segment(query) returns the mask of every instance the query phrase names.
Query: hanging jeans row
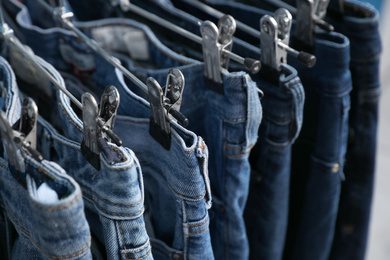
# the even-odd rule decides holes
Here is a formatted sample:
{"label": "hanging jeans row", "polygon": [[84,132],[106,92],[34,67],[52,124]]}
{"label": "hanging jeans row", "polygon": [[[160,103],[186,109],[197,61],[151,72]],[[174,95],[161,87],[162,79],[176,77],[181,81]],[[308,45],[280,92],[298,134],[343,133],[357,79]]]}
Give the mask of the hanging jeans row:
{"label": "hanging jeans row", "polygon": [[371,5],[353,0],[331,1],[171,0],[70,0],[56,1],[34,0],[1,0],[0,79],[0,131],[2,139],[0,154],[0,259],[220,259],[309,260],[364,259],[366,247],[374,182],[378,102],[380,96],[379,61],[382,46],[378,30],[379,14]]}

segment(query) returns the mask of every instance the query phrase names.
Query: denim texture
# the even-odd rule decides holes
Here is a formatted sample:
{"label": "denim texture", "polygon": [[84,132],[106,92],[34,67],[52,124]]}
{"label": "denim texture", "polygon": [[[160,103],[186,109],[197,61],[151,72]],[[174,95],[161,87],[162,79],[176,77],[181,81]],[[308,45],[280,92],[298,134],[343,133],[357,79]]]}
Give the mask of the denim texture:
{"label": "denim texture", "polygon": [[380,97],[379,64],[382,47],[378,26],[380,13],[371,6],[357,1],[344,1],[344,14],[340,20],[339,14],[328,11],[329,22],[334,26],[336,30],[344,34],[349,38],[351,46],[351,55],[350,68],[352,77],[351,108],[349,122],[349,133],[346,160],[344,171],[346,179],[342,186],[338,217],[332,251],[330,259],[364,259],[367,245],[371,209],[374,186],[378,119],[378,104]]}
{"label": "denim texture", "polygon": [[[91,250],[91,235],[84,211],[84,203],[82,199],[80,186],[56,163],[45,160],[39,162],[27,155],[24,160],[26,167],[26,172],[18,172],[12,166],[8,166],[6,159],[0,157],[0,202],[3,215],[5,238],[2,233],[2,254],[2,259],[92,259]],[[2,98],[5,102],[3,108],[11,124],[20,118],[21,108],[19,97],[19,92],[12,69],[5,59],[0,56],[0,74]],[[58,200],[49,202],[39,198],[37,189],[43,184],[47,184],[58,196]]]}
{"label": "denim texture", "polygon": [[[259,129],[259,139],[250,156],[251,168],[252,168],[249,195],[244,214],[250,249],[249,259],[281,259],[283,250],[287,227],[289,192],[290,173],[291,147],[298,136],[302,125],[303,118],[304,90],[299,78],[295,69],[285,64],[279,76],[272,77],[268,71],[251,76],[264,93],[262,104],[264,118]],[[235,17],[241,17],[241,21],[247,21],[261,16],[266,13],[238,3],[228,3],[220,1],[218,8],[222,7],[226,8],[225,12],[231,14]],[[253,47],[235,38],[233,50],[245,57],[255,57],[260,56]],[[193,14],[201,20],[211,20],[217,23],[216,19],[198,10],[196,11],[184,1],[171,1],[178,7]]]}
{"label": "denim texture", "polygon": [[[208,178],[208,150],[202,138],[180,126],[176,123],[172,123],[172,139],[171,148],[168,152],[148,134],[150,111],[148,102],[135,94],[127,87],[122,74],[71,36],[71,32],[58,28],[50,28],[46,30],[29,24],[23,10],[18,17],[18,22],[26,36],[27,42],[34,50],[51,63],[59,70],[73,76],[87,88],[94,91],[98,95],[102,93],[106,85],[110,84],[117,87],[121,97],[121,104],[119,108],[114,131],[121,137],[125,146],[129,147],[136,153],[140,163],[145,184],[145,219],[147,231],[151,238],[153,254],[156,259],[214,259],[210,241],[208,209],[211,205],[211,197]],[[61,118],[65,122],[64,131],[70,139],[80,142],[82,137],[80,130],[81,121],[77,118],[67,98],[60,93],[59,99]],[[150,34],[145,26],[129,20],[119,19],[110,19],[108,25],[127,25]],[[84,62],[69,62],[68,58],[78,52],[79,57],[85,57]],[[83,24],[89,28],[101,28],[101,21]],[[74,87],[78,84],[67,84],[71,92],[80,95],[80,90]],[[66,83],[71,82],[71,77],[65,76]],[[58,42],[67,46],[56,48]],[[139,90],[131,83],[127,82],[131,88]],[[49,45],[43,47],[42,42]]]}
{"label": "denim texture", "polygon": [[[85,206],[85,213],[92,232],[98,243],[102,244],[106,252],[102,252],[103,258],[114,259],[152,259],[150,242],[147,234],[143,217],[144,208],[143,204],[144,200],[143,181],[140,166],[132,151],[126,148],[109,145],[112,152],[119,155],[122,161],[115,164],[110,163],[102,152],[100,156],[101,171],[98,171],[89,164],[80,152],[80,144],[82,137],[82,123],[71,107],[69,99],[64,97],[63,93],[52,87],[49,91],[43,87],[49,87],[31,65],[26,62],[23,69],[22,64],[17,62],[17,53],[13,53],[10,57],[11,63],[18,65],[19,77],[23,78],[21,74],[23,70],[31,75],[35,75],[38,79],[26,82],[20,87],[35,99],[42,111],[48,106],[52,113],[45,113],[49,119],[54,119],[64,125],[58,126],[70,140],[57,133],[44,119],[40,118],[38,132],[38,146],[42,152],[43,156],[58,163],[73,177],[77,180],[82,189]],[[64,81],[56,70],[50,65],[39,58],[40,63],[64,86]],[[41,84],[36,86],[31,86],[39,80]],[[58,110],[52,109],[58,106]]]}
{"label": "denim texture", "polygon": [[[347,146],[348,128],[348,115],[350,106],[351,76],[349,69],[350,51],[349,40],[343,35],[336,33],[317,33],[314,47],[317,63],[313,69],[306,68],[290,57],[289,64],[296,68],[301,79],[306,95],[304,111],[304,120],[300,136],[293,146],[291,162],[290,197],[289,223],[284,253],[284,259],[328,259],[333,239],[342,179],[343,179],[343,168]],[[244,17],[240,20],[257,29],[262,13],[267,13],[252,6],[247,16],[240,15],[236,17]],[[240,8],[230,9],[223,9],[235,16],[240,9],[246,10],[242,4]],[[220,1],[217,8],[221,9],[224,5]],[[254,45],[258,40],[249,38]],[[291,34],[294,35],[294,23]],[[336,59],[329,59],[329,57],[339,57]],[[299,45],[292,47],[303,48]],[[230,7],[235,3],[229,3]],[[245,19],[250,16],[253,19]]]}
{"label": "denim texture", "polygon": [[[210,152],[209,170],[210,181],[213,197],[213,206],[210,211],[212,216],[210,226],[211,237],[214,254],[217,259],[231,259],[236,258],[243,259],[248,258],[248,243],[243,216],[243,212],[248,194],[250,173],[249,154],[257,139],[258,130],[262,117],[262,110],[255,83],[246,72],[229,73],[224,70],[222,71],[223,79],[222,89],[223,95],[209,89],[207,80],[203,77],[204,65],[199,63],[195,65],[178,67],[184,75],[186,82],[186,87],[184,91],[181,111],[187,116],[190,122],[188,128],[203,137],[208,145]],[[151,76],[162,84],[165,79],[167,70],[163,73],[159,71],[147,71],[134,68],[132,71],[141,79]],[[167,66],[168,59],[164,58],[164,65],[159,60],[160,66]],[[169,66],[174,66],[175,61],[171,59],[172,64]]]}
{"label": "denim texture", "polygon": [[[337,214],[342,179],[344,178],[343,169],[347,145],[348,127],[348,115],[350,106],[351,76],[349,69],[349,40],[343,35],[336,33],[316,33],[315,38],[314,54],[317,58],[317,64],[311,69],[305,68],[296,61],[290,58],[290,63],[297,69],[305,89],[306,97],[304,112],[304,120],[300,136],[293,146],[290,191],[290,201],[289,224],[284,255],[285,259],[328,259],[332,244]],[[337,59],[329,59],[329,57],[337,57]]]}
{"label": "denim texture", "polygon": [[[248,161],[249,153],[257,139],[258,128],[262,117],[262,113],[258,94],[256,89],[256,85],[246,73],[242,72],[230,73],[223,71],[222,95],[211,90],[209,84],[205,79],[203,75],[204,68],[203,64],[178,55],[174,55],[155,40],[153,40],[154,44],[149,44],[149,51],[159,48],[158,52],[152,51],[157,58],[150,56],[154,69],[143,68],[130,59],[126,61],[127,66],[141,81],[145,81],[147,77],[152,76],[163,86],[169,68],[176,67],[180,69],[185,77],[186,85],[184,92],[181,110],[188,118],[191,123],[186,127],[204,138],[210,150],[209,172],[211,187],[213,195],[213,206],[210,211],[211,216],[210,231],[214,254],[217,259],[240,258],[247,258],[248,250],[245,226],[242,215],[247,197],[250,173],[250,166]],[[178,66],[178,61],[182,62],[182,66]],[[133,92],[140,92],[133,88]],[[81,28],[86,29],[80,23]],[[189,63],[193,65],[184,65]]]}

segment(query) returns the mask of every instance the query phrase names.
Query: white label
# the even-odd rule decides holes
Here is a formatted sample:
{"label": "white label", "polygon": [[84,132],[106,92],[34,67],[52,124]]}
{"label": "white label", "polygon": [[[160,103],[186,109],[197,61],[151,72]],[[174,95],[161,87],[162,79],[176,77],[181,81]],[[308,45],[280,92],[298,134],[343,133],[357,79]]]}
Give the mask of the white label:
{"label": "white label", "polygon": [[117,25],[113,26],[107,26],[95,28],[92,31],[92,38],[98,43],[101,48],[112,51],[127,52],[129,56],[133,59],[138,60],[148,60],[149,58],[148,44],[146,38],[145,33],[141,30],[133,27],[121,25]]}

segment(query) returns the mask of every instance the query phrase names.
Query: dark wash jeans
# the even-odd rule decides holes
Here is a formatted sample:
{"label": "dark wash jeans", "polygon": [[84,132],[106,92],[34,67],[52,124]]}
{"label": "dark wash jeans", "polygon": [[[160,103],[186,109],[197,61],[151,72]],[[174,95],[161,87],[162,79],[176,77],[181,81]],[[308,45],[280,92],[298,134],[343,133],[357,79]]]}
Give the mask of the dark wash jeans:
{"label": "dark wash jeans", "polygon": [[[259,139],[251,154],[250,159],[252,169],[249,195],[244,214],[250,249],[250,259],[281,259],[282,257],[287,225],[289,191],[291,148],[300,131],[303,118],[304,92],[302,85],[295,69],[290,66],[285,65],[280,76],[275,79],[266,72],[250,76],[264,93],[262,100],[263,118],[259,131]],[[252,46],[235,38],[233,50],[245,57],[258,57],[259,55]],[[250,19],[255,16],[260,16],[264,15],[260,10],[256,14],[248,16],[248,10],[232,2],[228,7],[229,13],[233,12],[236,17],[246,17],[244,19]],[[183,1],[172,1],[185,11],[194,11]],[[176,15],[193,22],[196,19],[190,19],[188,15],[169,7]],[[202,20],[213,20],[210,16],[198,11],[195,16]],[[185,24],[186,29],[195,27]]]}
{"label": "dark wash jeans", "polygon": [[[134,61],[129,61],[129,69],[143,81],[150,75],[163,85],[169,68],[177,66],[178,58],[183,62],[179,68],[185,76],[186,86],[184,91],[181,111],[189,118],[190,124],[188,128],[206,139],[210,152],[209,173],[211,186],[213,193],[213,206],[210,211],[211,217],[210,230],[214,253],[217,259],[240,258],[247,258],[248,250],[244,221],[242,215],[248,192],[250,169],[248,158],[251,150],[257,139],[257,134],[262,115],[260,103],[255,84],[245,72],[228,73],[224,69],[223,74],[222,94],[210,90],[210,83],[206,82],[203,75],[204,68],[203,64],[177,55],[173,58],[165,48],[164,52],[154,53],[158,58],[151,60],[156,69],[139,68]],[[76,14],[81,13],[84,19],[89,19],[81,10],[75,10]],[[149,45],[149,50],[156,49],[154,45]],[[78,2],[74,6],[78,6],[82,3]],[[187,63],[193,63],[190,65],[182,66]]]}
{"label": "dark wash jeans", "polygon": [[290,189],[290,206],[289,225],[284,255],[284,259],[328,259],[332,245],[337,214],[347,142],[348,128],[348,115],[350,106],[351,76],[349,69],[349,40],[344,36],[337,33],[316,33],[315,38],[314,54],[317,58],[317,65],[311,69],[306,68],[291,59],[290,63],[297,69],[305,89],[306,99],[304,114],[304,120],[300,136],[293,146],[292,167]]}
{"label": "dark wash jeans", "polygon": [[[81,94],[77,82],[82,82],[86,88],[100,94],[107,84],[111,84],[117,87],[121,97],[121,103],[116,120],[115,131],[122,139],[124,145],[132,148],[139,158],[145,184],[145,220],[152,244],[153,256],[159,259],[214,259],[210,241],[208,209],[211,205],[211,198],[208,175],[208,149],[201,137],[173,122],[171,150],[166,150],[149,135],[149,123],[150,111],[148,102],[133,93],[126,85],[123,75],[84,45],[75,39],[70,32],[59,28],[52,28],[45,30],[29,23],[24,10],[19,13],[18,20],[27,41],[34,50],[52,63],[58,69],[72,76],[66,76],[67,85],[76,96]],[[81,120],[76,116],[65,96],[61,93],[59,102],[62,119],[66,122],[71,121],[64,125],[65,131],[69,137],[80,143],[82,138],[80,131]],[[150,37],[150,30],[145,26],[133,21],[127,22],[123,19],[116,19],[108,21],[108,28],[115,26],[129,26]],[[105,25],[103,20],[84,24],[85,30],[89,28],[101,29]],[[34,14],[43,10],[34,10],[38,5],[31,5],[34,11],[30,14],[42,23],[46,20],[38,19]],[[160,43],[148,39],[150,44],[159,47]],[[80,58],[75,60],[70,59],[74,54]],[[151,58],[158,58],[152,53],[147,53]],[[129,83],[132,90],[137,89],[133,84]],[[143,232],[143,227],[138,228]]]}
{"label": "dark wash jeans", "polygon": [[379,14],[372,6],[356,1],[344,1],[345,14],[341,17],[330,9],[328,13],[329,22],[334,26],[336,30],[344,34],[349,38],[351,46],[351,55],[350,68],[352,76],[351,108],[349,122],[349,130],[348,145],[344,172],[346,178],[342,186],[338,217],[337,221],[334,241],[330,259],[364,259],[366,250],[374,185],[378,118],[378,104],[380,96],[379,67],[379,62],[382,46],[378,28]]}
{"label": "dark wash jeans", "polygon": [[[26,172],[19,172],[12,166],[8,166],[7,159],[0,158],[0,205],[3,223],[0,224],[2,226],[1,255],[2,259],[92,259],[91,250],[91,235],[84,211],[84,204],[82,199],[80,186],[56,163],[45,160],[39,162],[28,155],[24,160],[26,167]],[[0,57],[1,105],[11,124],[17,121],[21,114],[21,102],[15,76],[10,66],[6,60]],[[39,191],[42,185],[47,185],[58,198],[46,192],[44,196]],[[3,142],[1,151],[3,155]]]}

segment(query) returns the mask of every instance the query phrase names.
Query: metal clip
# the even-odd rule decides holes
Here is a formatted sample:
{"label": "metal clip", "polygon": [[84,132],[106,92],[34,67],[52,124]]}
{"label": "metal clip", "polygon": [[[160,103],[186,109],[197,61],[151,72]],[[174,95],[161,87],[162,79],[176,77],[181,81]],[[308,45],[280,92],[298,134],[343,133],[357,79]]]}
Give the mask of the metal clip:
{"label": "metal clip", "polygon": [[185,80],[181,71],[177,69],[171,69],[168,74],[166,82],[166,85],[163,89],[156,80],[150,77],[147,79],[150,107],[151,111],[150,128],[150,133],[162,146],[168,150],[170,149],[171,141],[171,133],[170,120],[174,120],[184,126],[188,125],[188,120],[184,115],[180,113],[180,109],[182,101],[182,95],[185,84]]}
{"label": "metal clip", "polygon": [[102,136],[109,142],[114,142],[116,145],[121,146],[122,142],[120,138],[113,132],[115,121],[115,119],[120,102],[120,96],[118,90],[113,86],[111,85],[106,87],[103,94],[101,99],[98,122]]}
{"label": "metal clip", "polygon": [[163,92],[161,87],[157,81],[153,78],[149,77],[147,80],[147,83],[149,98],[151,114],[150,121],[150,126],[149,131],[152,137],[162,145],[165,149],[169,150],[171,145],[171,130],[169,121],[167,119],[167,113],[165,108],[163,104]]}
{"label": "metal clip", "polygon": [[[222,49],[229,50],[227,51],[232,51],[233,45],[233,36],[236,30],[236,22],[234,18],[229,15],[225,15],[219,19],[218,24],[219,31],[218,34],[218,42],[222,45]],[[228,69],[230,59],[226,54],[222,53],[221,60],[221,65],[222,67]]]}
{"label": "metal clip", "polygon": [[100,170],[100,154],[99,139],[108,142],[112,141],[119,146],[122,146],[122,141],[113,131],[117,111],[120,101],[119,93],[114,86],[107,86],[101,98],[100,110],[96,100],[93,95],[87,92],[82,95],[83,134],[83,140],[81,146],[81,150],[88,162],[98,170]]}
{"label": "metal clip", "polygon": [[261,43],[261,62],[266,65],[278,71],[280,70],[280,64],[285,61],[287,54],[288,53],[278,47],[278,40],[279,42],[278,35],[278,24],[275,19],[269,15],[265,15],[261,18],[260,23],[261,33],[260,37]]}
{"label": "metal clip", "polygon": [[204,21],[201,26],[200,29],[202,37],[202,48],[204,61],[205,69],[204,73],[206,78],[210,79],[217,83],[222,83],[221,70],[221,59],[222,45],[218,43],[218,30],[217,26],[213,23],[209,21]]}
{"label": "metal clip", "polygon": [[[323,20],[322,19],[325,16],[327,7],[330,1],[326,0],[324,1],[320,0],[297,0],[297,13],[296,17],[297,21],[296,34],[296,38],[312,47],[314,43],[314,32],[317,26],[324,30],[329,32],[334,30],[333,26]],[[323,17],[318,17],[322,15]]]}
{"label": "metal clip", "polygon": [[82,106],[83,128],[83,140],[81,146],[81,151],[85,158],[95,169],[100,170],[100,152],[98,144],[98,105],[95,99],[89,92],[83,94],[81,98],[82,100]]}
{"label": "metal clip", "polygon": [[7,118],[4,112],[0,110],[0,130],[10,164],[17,170],[21,172],[25,172],[26,168],[24,161],[25,156],[28,155],[41,162],[43,159],[42,155],[36,150],[37,138],[37,130],[38,110],[34,101],[30,97],[23,100],[21,116],[19,120],[11,127]]}

